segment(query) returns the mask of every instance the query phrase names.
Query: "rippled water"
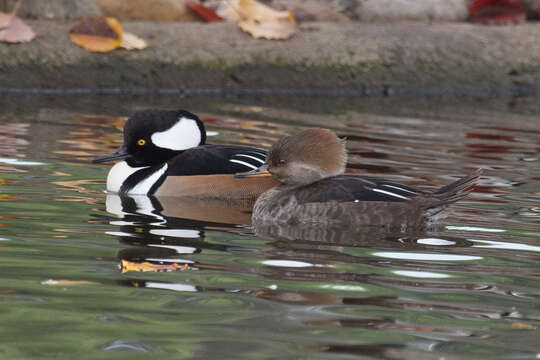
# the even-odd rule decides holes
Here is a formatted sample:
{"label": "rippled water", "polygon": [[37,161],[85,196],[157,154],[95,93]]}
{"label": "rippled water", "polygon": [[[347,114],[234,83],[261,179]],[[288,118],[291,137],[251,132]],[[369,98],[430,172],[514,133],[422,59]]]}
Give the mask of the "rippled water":
{"label": "rippled water", "polygon": [[[334,358],[435,359],[489,358],[522,359],[540,358],[540,111],[537,99],[516,99],[494,106],[474,100],[450,103],[423,103],[410,99],[398,105],[387,99],[306,98],[291,105],[290,100],[162,98],[158,99],[12,97],[0,113],[0,284],[2,331],[0,354],[3,359],[72,358],[156,358],[160,356],[177,359],[330,359]],[[450,208],[440,230],[421,234],[364,233],[345,229],[281,228],[253,234],[247,209],[142,197],[121,199],[103,192],[109,165],[92,165],[88,160],[119,147],[125,115],[152,106],[189,109],[199,114],[213,133],[208,142],[258,145],[265,148],[281,136],[311,126],[327,126],[348,139],[349,171],[378,176],[427,189],[441,186],[481,166],[487,171],[472,195]]]}

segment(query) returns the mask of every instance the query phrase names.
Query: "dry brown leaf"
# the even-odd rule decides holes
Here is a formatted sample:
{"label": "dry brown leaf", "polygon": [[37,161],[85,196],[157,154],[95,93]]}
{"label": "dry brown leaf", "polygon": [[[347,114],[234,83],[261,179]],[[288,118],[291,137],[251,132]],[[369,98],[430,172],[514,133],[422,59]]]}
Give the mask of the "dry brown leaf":
{"label": "dry brown leaf", "polygon": [[33,31],[31,27],[25,24],[20,18],[16,17],[14,13],[9,14],[1,13],[0,11],[0,41],[12,43],[28,42],[34,39],[36,35]]}
{"label": "dry brown leaf", "polygon": [[294,16],[291,11],[279,11],[262,4],[254,0],[230,0],[225,8],[220,11],[219,15],[229,20],[238,22],[239,27],[244,31],[257,38],[272,39],[286,39],[290,37],[294,34],[296,27]]}
{"label": "dry brown leaf", "polygon": [[236,23],[242,20],[241,15],[236,11],[238,0],[231,0],[224,2],[220,3],[220,5],[216,11],[217,15],[226,20],[227,21],[234,22]]}
{"label": "dry brown leaf", "polygon": [[213,9],[209,7],[192,0],[190,0],[187,5],[188,7],[202,19],[208,22],[217,22],[225,20],[218,15],[216,13]]}
{"label": "dry brown leaf", "polygon": [[139,37],[135,35],[130,33],[124,32],[123,35],[122,41],[120,45],[120,47],[121,47],[128,50],[141,50],[147,47],[148,45],[146,41]]}
{"label": "dry brown leaf", "polygon": [[69,33],[71,40],[76,44],[88,50],[96,52],[108,52],[117,48],[121,45],[123,37],[123,31],[121,26],[115,18],[93,15],[84,17],[72,27]]}
{"label": "dry brown leaf", "polygon": [[246,20],[238,23],[238,26],[244,31],[256,38],[262,38],[270,40],[279,40],[286,39],[290,37],[294,34],[296,28],[295,23],[285,20],[268,21],[264,22],[259,22],[252,20]]}

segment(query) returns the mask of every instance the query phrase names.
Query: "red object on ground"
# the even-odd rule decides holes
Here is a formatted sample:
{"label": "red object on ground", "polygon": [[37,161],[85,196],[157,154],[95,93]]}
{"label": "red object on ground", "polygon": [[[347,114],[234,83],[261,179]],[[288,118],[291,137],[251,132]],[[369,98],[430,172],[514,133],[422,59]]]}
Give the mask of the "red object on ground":
{"label": "red object on ground", "polygon": [[188,7],[204,20],[208,22],[210,22],[223,21],[224,19],[217,15],[214,10],[211,9],[199,3],[194,1],[191,1],[188,3]]}
{"label": "red object on ground", "polygon": [[469,10],[470,14],[470,19],[472,22],[484,24],[513,24],[525,22],[526,18],[526,12],[521,0],[475,0],[471,5]]}

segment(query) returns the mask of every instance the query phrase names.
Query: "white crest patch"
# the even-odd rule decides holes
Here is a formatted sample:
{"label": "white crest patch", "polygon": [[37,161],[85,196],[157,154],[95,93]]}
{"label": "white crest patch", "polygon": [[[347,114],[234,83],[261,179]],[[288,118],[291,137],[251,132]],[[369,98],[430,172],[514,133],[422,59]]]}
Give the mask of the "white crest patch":
{"label": "white crest patch", "polygon": [[185,117],[181,117],[172,127],[162,132],[156,132],[151,137],[152,142],[157,146],[162,148],[179,151],[180,150],[185,150],[199,145],[201,141],[201,132],[195,120]]}

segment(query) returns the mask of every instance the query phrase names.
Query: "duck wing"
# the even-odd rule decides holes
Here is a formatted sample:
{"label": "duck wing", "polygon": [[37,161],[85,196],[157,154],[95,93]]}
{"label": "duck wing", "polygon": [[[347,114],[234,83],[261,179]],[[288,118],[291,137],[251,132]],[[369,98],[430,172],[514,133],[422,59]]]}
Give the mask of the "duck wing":
{"label": "duck wing", "polygon": [[417,196],[426,194],[425,192],[397,183],[375,178],[367,177],[351,174],[344,174],[323,179],[295,190],[295,196],[299,204],[329,202],[333,201],[340,202],[364,202],[368,201],[389,202],[406,202]]}
{"label": "duck wing", "polygon": [[168,175],[173,176],[207,175],[220,174],[232,174],[252,170],[261,166],[264,162],[266,158],[266,151],[252,147],[221,145],[203,145],[185,151],[168,161]]}

